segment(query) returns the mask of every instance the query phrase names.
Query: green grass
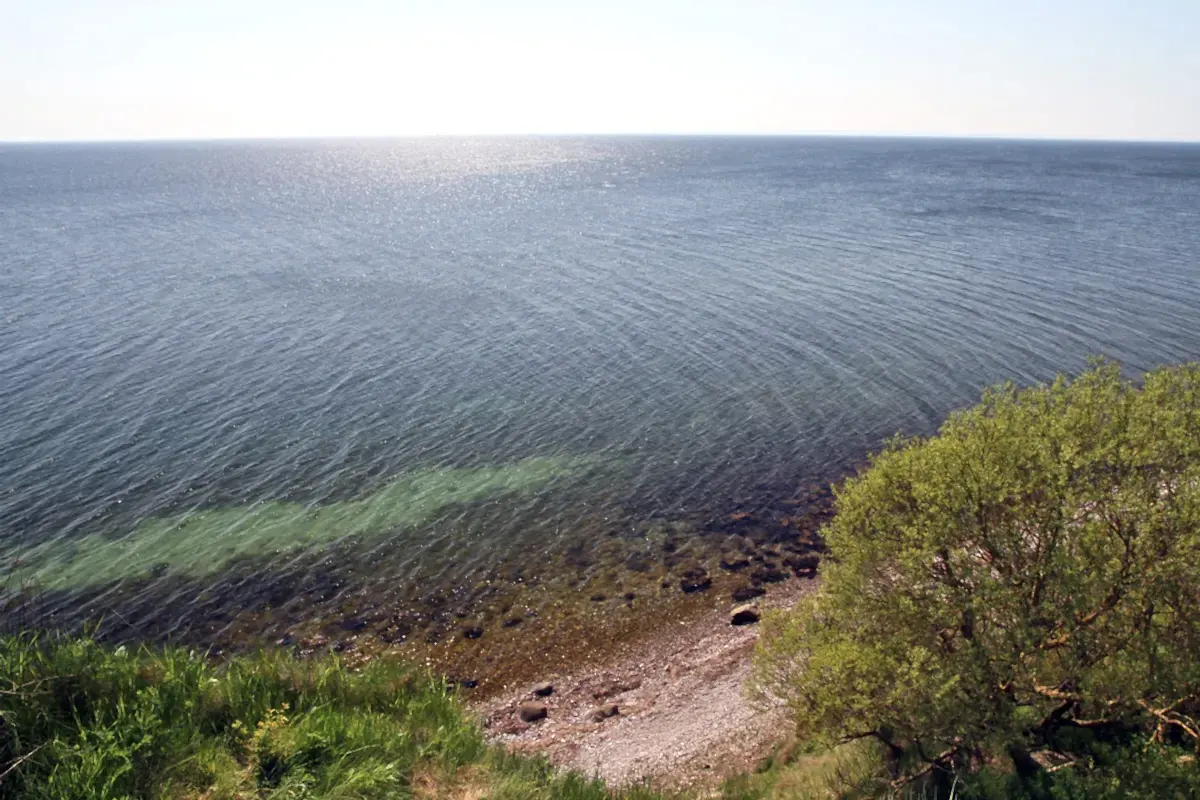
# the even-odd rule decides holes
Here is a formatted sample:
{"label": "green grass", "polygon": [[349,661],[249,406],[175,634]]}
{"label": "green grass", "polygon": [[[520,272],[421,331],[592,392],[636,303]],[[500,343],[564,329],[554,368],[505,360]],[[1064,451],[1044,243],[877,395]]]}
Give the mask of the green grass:
{"label": "green grass", "polygon": [[414,529],[447,507],[502,495],[526,494],[544,487],[557,478],[577,473],[595,462],[591,458],[530,458],[506,465],[465,469],[425,469],[404,474],[375,493],[356,500],[309,506],[287,502],[264,502],[250,506],[198,510],[176,516],[144,518],[131,532],[117,538],[99,533],[67,540],[54,540],[0,556],[0,570],[12,585],[32,583],[47,589],[75,588],[144,575],[164,569],[171,574],[199,577],[219,573],[239,558],[276,554],[329,544],[350,536],[376,538],[397,530]]}
{"label": "green grass", "polygon": [[[487,744],[445,683],[395,663],[379,661],[353,672],[333,657],[300,662],[282,654],[263,653],[212,666],[201,655],[181,649],[110,649],[86,639],[23,635],[0,640],[0,798],[75,800],[130,798],[347,798],[558,798],[596,800],[612,796],[600,783],[553,771],[544,761],[505,754]],[[632,800],[657,796],[635,790],[622,796]]]}
{"label": "green grass", "polygon": [[809,751],[795,745],[783,746],[755,772],[734,776],[726,781],[722,797],[728,800],[758,800],[765,797],[774,800],[816,800],[824,798],[865,797],[886,793],[886,781],[881,779],[886,773],[882,755],[872,742],[860,740],[829,749]]}

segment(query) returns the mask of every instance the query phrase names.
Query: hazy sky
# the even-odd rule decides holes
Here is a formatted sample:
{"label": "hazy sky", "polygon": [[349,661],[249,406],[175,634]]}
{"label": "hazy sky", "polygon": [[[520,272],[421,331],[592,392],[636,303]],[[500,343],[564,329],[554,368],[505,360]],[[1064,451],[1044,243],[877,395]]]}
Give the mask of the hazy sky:
{"label": "hazy sky", "polygon": [[1200,140],[1200,0],[325,0],[0,0],[0,139],[106,139],[516,133],[826,133],[927,134]]}

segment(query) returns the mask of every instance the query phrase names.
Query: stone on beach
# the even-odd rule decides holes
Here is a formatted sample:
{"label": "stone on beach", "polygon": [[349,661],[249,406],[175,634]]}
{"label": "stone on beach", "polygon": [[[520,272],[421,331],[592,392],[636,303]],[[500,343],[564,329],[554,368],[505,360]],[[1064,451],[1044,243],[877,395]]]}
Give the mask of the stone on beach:
{"label": "stone on beach", "polygon": [[518,715],[521,720],[526,723],[533,723],[545,719],[548,714],[548,708],[546,704],[534,701],[524,701],[518,707]]}
{"label": "stone on beach", "polygon": [[632,678],[630,679],[612,679],[604,682],[592,690],[592,696],[597,700],[613,696],[641,688],[642,682],[640,678]]}
{"label": "stone on beach", "polygon": [[601,722],[607,719],[619,715],[619,706],[614,703],[609,703],[598,706],[592,710],[590,717],[593,722]]}
{"label": "stone on beach", "polygon": [[731,624],[735,626],[742,626],[757,623],[760,618],[759,610],[756,604],[751,603],[747,603],[736,607],[731,611]]}

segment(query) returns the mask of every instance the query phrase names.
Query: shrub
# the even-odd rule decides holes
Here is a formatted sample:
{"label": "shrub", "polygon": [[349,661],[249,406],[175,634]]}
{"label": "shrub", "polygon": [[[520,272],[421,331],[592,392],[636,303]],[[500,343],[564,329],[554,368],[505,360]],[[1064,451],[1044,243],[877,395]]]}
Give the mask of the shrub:
{"label": "shrub", "polygon": [[820,589],[792,611],[767,616],[756,657],[754,682],[759,692],[788,701],[801,738],[830,744],[869,736],[886,745],[896,775],[932,769],[964,770],[1004,756],[1021,778],[1037,774],[1050,757],[1088,756],[1094,742],[1143,733],[1155,744],[1200,747],[1200,365],[1163,368],[1145,375],[1141,386],[1124,380],[1116,364],[1096,361],[1082,376],[1026,389],[1007,385],[987,391],[978,406],[951,416],[934,438],[897,438],[837,492],[837,515],[824,533],[832,554]]}

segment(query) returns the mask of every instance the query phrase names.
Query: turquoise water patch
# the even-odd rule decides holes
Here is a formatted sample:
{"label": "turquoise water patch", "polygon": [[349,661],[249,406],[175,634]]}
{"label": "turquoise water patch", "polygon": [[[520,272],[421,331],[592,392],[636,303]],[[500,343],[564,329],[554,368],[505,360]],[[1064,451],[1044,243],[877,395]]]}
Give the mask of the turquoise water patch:
{"label": "turquoise water patch", "polygon": [[242,557],[295,553],[350,537],[378,537],[395,530],[416,527],[447,507],[499,496],[526,495],[543,488],[556,479],[579,473],[596,461],[588,458],[540,457],[492,467],[453,469],[425,469],[406,473],[378,491],[356,500],[314,505],[273,501],[238,507],[197,510],[175,516],[144,518],[131,532],[119,538],[98,534],[46,542],[0,558],[0,569],[11,578],[9,586],[31,583],[47,588],[76,588],[160,572],[195,577],[218,573]]}

